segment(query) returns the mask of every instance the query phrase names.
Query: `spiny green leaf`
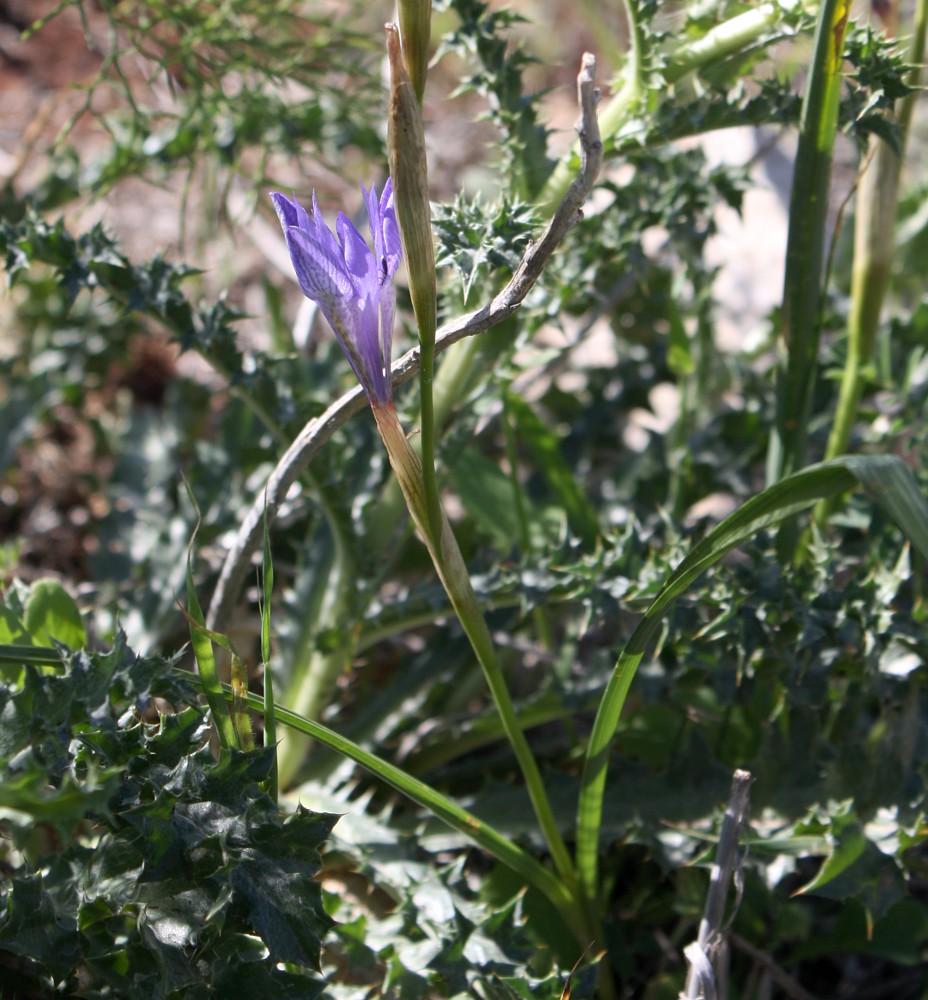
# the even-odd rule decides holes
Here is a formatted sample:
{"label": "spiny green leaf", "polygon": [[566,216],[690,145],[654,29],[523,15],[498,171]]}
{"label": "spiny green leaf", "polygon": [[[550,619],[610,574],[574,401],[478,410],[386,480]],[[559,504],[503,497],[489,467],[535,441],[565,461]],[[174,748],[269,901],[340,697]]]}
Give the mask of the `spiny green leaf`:
{"label": "spiny green leaf", "polygon": [[897,861],[882,851],[867,837],[863,828],[851,812],[845,808],[831,818],[831,850],[815,877],[796,892],[802,894],[814,894],[836,900],[858,899],[863,905],[867,913],[868,937],[872,934],[873,922],[880,919],[906,895],[905,879]]}
{"label": "spiny green leaf", "polygon": [[928,558],[928,505],[906,464],[897,456],[849,456],[810,467],[777,482],[739,507],[692,549],[662,585],[620,655],[601,702],[587,749],[578,814],[578,866],[589,894],[596,894],[598,859],[598,843],[609,750],[632,679],[669,606],[707,569],[725,554],[759,532],[813,505],[817,502],[860,484],[890,515],[924,556]]}

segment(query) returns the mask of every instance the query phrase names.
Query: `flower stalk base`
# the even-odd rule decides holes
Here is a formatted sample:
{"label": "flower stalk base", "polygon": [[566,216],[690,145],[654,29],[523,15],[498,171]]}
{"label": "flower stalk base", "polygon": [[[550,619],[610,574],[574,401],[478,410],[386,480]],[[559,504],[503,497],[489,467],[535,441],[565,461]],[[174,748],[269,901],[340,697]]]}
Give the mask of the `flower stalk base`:
{"label": "flower stalk base", "polygon": [[519,722],[506,685],[490,634],[453,531],[442,509],[437,533],[432,533],[420,459],[408,438],[391,404],[386,407],[372,406],[376,423],[413,520],[428,549],[436,570],[481,665],[509,740],[520,765],[533,806],[558,873],[574,895],[578,889],[573,863],[554,818],[538,767]]}

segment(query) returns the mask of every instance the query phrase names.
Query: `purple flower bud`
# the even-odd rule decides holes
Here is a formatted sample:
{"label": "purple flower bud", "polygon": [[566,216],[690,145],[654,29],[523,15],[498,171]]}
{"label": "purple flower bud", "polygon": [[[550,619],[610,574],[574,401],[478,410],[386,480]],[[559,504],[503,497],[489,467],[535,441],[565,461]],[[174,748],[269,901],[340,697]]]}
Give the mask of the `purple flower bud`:
{"label": "purple flower bud", "polygon": [[401,243],[393,205],[392,182],[388,180],[379,199],[374,188],[369,192],[362,186],[373,243],[373,251],[344,213],[339,213],[336,223],[337,238],[324,222],[314,194],[311,216],[298,203],[277,192],[270,193],[285,236],[294,270],[303,293],[319,306],[335,333],[339,343],[373,406],[385,407],[392,401],[391,364],[392,329],[395,310],[395,293],[392,280],[402,258]]}

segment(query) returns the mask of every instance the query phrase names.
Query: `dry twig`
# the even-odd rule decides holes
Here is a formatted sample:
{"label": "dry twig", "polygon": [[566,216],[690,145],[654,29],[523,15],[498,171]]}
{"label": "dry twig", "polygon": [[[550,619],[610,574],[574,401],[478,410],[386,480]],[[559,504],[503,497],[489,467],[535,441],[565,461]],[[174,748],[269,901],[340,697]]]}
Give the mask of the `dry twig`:
{"label": "dry twig", "polygon": [[[791,1000],[816,1000],[815,996],[808,991],[774,962],[772,958],[743,938],[733,932],[730,936],[731,943],[734,947],[746,954],[756,962]],[[894,993],[892,988],[884,996],[890,996]],[[900,988],[898,982],[895,988]]]}
{"label": "dry twig", "polygon": [[737,866],[740,835],[747,816],[752,775],[748,772],[738,769],[733,774],[731,796],[723,820],[703,916],[699,926],[697,940],[686,947],[684,954],[690,965],[685,988],[680,1000],[716,1000],[719,969],[717,959],[725,944],[726,934],[723,922],[730,883]]}

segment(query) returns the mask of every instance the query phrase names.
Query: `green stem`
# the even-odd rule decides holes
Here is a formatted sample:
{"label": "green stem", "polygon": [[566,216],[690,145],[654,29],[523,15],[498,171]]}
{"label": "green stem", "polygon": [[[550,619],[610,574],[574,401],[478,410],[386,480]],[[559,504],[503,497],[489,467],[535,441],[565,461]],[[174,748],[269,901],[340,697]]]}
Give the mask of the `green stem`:
{"label": "green stem", "polygon": [[505,682],[492,639],[450,524],[441,510],[440,534],[435,538],[429,531],[421,465],[417,454],[409,443],[392,407],[374,407],[373,413],[411,514],[428,548],[437,572],[482,668],[505,730],[523,774],[534,809],[557,871],[569,887],[577,886],[573,864],[557,824],[536,762],[520,725]]}
{"label": "green stem", "polygon": [[[669,56],[663,75],[668,85],[677,82],[686,75],[734,54],[757,42],[770,32],[782,18],[783,12],[778,3],[765,3],[756,9],[738,15],[710,30],[704,37],[681,46]],[[630,48],[622,87],[598,114],[601,135],[607,145],[638,111],[645,92],[643,77],[643,35],[634,3],[626,0],[625,7],[629,23]],[[574,178],[578,153],[575,147],[557,165],[538,200],[550,213],[560,204]]]}
{"label": "green stem", "polygon": [[[430,6],[429,0],[403,0],[400,7],[406,63],[401,52],[399,35],[394,26],[387,25],[388,55],[391,73],[391,87],[388,113],[387,150],[393,187],[393,199],[402,245],[420,347],[420,372],[421,449],[425,505],[424,531],[434,545],[438,542],[441,529],[441,510],[435,467],[435,418],[433,396],[435,341],[437,326],[437,281],[429,197],[428,169],[421,104],[425,83],[426,54],[428,50]],[[414,63],[419,78],[414,85],[407,70],[407,62]]]}
{"label": "green stem", "polygon": [[[518,762],[533,808],[556,870],[582,924],[588,943],[605,944],[605,933],[591,897],[584,893],[579,883],[574,865],[555,818],[537,763],[526,738],[510,696],[492,638],[455,537],[444,511],[439,507],[441,530],[436,540],[427,533],[427,511],[419,456],[410,444],[393,407],[374,407],[374,417],[411,515],[425,542],[437,573],[481,667],[507,737]],[[612,997],[611,973],[604,967],[601,979],[602,994],[607,1000]]]}
{"label": "green stem", "polygon": [[628,24],[629,48],[629,63],[625,70],[626,81],[639,95],[643,93],[645,88],[643,77],[644,45],[644,28],[638,7],[638,0],[622,0]]}
{"label": "green stem", "polygon": [[[894,238],[902,157],[884,141],[874,138],[873,151],[858,187],[851,297],[847,334],[848,350],[833,422],[826,451],[826,461],[847,452],[878,333],[882,309],[889,286],[894,248]],[[914,92],[899,106],[900,150],[904,156],[914,105],[910,99],[918,92],[928,18],[928,0],[920,0],[909,59],[914,68],[908,82]],[[835,507],[837,497],[817,506],[815,517],[820,525],[825,523]]]}
{"label": "green stem", "polygon": [[670,55],[664,73],[665,79],[671,83],[676,82],[688,73],[712,65],[737,53],[757,42],[781,20],[783,13],[779,3],[763,3],[757,8],[738,15],[708,31],[705,36],[682,46]]}
{"label": "green stem", "polygon": [[[817,27],[812,65],[803,105],[791,196],[782,315],[781,353],[777,374],[777,416],[768,451],[767,478],[769,486],[805,465],[808,427],[818,363],[821,297],[830,174],[838,117],[844,37],[850,10],[850,0],[823,0]],[[781,536],[783,554],[793,547],[795,531],[788,528]]]}
{"label": "green stem", "polygon": [[[847,452],[865,381],[865,372],[871,358],[882,305],[889,282],[889,261],[877,261],[873,253],[855,253],[852,281],[851,310],[848,323],[848,347],[833,424],[830,432],[825,458],[829,460]],[[824,522],[834,505],[833,499],[816,510],[816,518],[820,524]],[[861,202],[860,211],[869,215],[870,209]],[[860,229],[864,228],[864,219],[859,217],[857,224]],[[877,247],[871,246],[869,251],[876,251]]]}

